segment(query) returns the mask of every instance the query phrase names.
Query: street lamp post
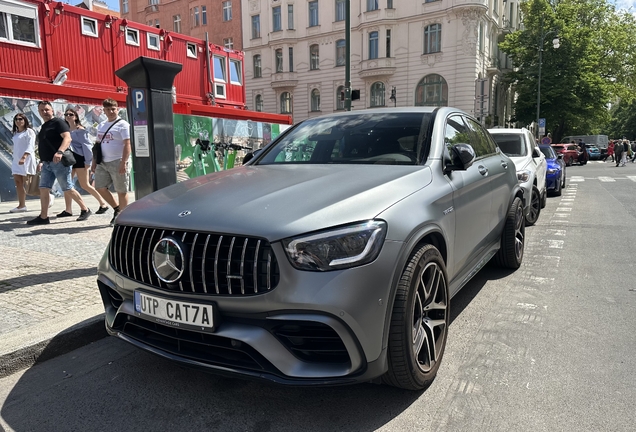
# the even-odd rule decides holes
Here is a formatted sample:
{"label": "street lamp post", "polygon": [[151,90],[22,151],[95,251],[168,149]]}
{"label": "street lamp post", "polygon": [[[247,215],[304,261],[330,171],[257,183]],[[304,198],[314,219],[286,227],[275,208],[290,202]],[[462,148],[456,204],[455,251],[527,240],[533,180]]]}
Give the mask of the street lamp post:
{"label": "street lamp post", "polygon": [[[538,48],[539,61],[538,66],[537,100],[536,115],[537,139],[540,138],[539,126],[540,114],[541,92],[541,79],[542,57],[543,47],[546,37],[551,34],[556,34],[556,31],[552,30],[541,34],[541,36]],[[558,37],[555,37],[552,42],[553,42],[553,47],[557,50],[560,46],[560,41]],[[541,18],[541,30],[543,33],[543,21]]]}

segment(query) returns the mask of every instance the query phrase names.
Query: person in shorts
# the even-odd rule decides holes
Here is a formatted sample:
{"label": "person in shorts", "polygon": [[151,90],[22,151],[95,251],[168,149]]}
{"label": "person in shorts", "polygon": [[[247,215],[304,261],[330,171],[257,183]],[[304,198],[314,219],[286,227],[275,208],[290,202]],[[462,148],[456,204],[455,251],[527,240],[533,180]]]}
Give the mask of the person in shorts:
{"label": "person in shorts", "polygon": [[[129,169],[128,161],[131,153],[130,134],[130,125],[124,120],[118,117],[119,109],[117,101],[109,98],[103,101],[104,112],[108,119],[97,126],[97,141],[101,143],[101,149],[102,159],[99,165],[93,157],[91,168],[95,175],[95,187],[100,194],[113,209],[115,214],[109,224],[113,226],[117,215],[128,205]],[[109,189],[112,184],[117,194],[117,201]]]}
{"label": "person in shorts", "polygon": [[92,213],[85,204],[81,196],[73,187],[71,175],[72,166],[65,167],[61,162],[63,152],[70,147],[71,137],[68,124],[64,120],[55,117],[52,105],[47,101],[41,101],[38,105],[38,112],[44,121],[38,134],[38,151],[40,158],[41,177],[39,186],[40,190],[41,214],[33,219],[26,222],[30,225],[36,225],[49,224],[48,210],[50,199],[50,192],[56,178],[65,196],[70,196],[80,207],[81,213],[77,220],[82,221],[86,220]]}

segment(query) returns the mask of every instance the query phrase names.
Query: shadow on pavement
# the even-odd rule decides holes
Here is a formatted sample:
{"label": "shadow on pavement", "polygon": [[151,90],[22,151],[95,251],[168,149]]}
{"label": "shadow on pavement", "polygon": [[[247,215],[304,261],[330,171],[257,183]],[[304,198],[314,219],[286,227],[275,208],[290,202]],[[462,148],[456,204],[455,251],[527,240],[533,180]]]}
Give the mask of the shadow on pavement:
{"label": "shadow on pavement", "polygon": [[90,276],[97,276],[97,269],[95,265],[91,267],[79,268],[54,272],[40,273],[36,273],[32,272],[21,276],[0,281],[0,292],[7,292],[27,286],[33,285],[34,277],[40,277],[42,281],[55,281],[70,280]]}

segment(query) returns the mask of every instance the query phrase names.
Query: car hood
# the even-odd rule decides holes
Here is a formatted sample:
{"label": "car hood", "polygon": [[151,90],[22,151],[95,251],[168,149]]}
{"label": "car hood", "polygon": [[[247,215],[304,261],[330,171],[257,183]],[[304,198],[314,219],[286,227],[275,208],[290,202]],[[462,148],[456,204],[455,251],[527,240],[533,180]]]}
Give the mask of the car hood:
{"label": "car hood", "polygon": [[525,169],[528,165],[531,160],[531,158],[527,156],[507,156],[514,162],[516,170],[518,170]]}
{"label": "car hood", "polygon": [[[257,236],[273,241],[307,232],[357,221],[371,219],[403,198],[428,185],[432,179],[431,169],[425,166],[337,165],[263,165],[241,167],[188,180],[155,192],[131,204],[117,217],[118,224]],[[191,212],[184,216],[182,212]]]}
{"label": "car hood", "polygon": [[560,164],[558,163],[556,159],[546,159],[547,169],[549,170],[554,169],[558,169],[560,168]]}

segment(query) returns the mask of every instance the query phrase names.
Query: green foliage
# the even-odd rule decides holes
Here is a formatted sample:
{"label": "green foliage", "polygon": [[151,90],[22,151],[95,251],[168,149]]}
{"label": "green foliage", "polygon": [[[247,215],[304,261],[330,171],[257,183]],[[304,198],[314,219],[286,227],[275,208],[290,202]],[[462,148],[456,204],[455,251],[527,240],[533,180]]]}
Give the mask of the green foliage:
{"label": "green foliage", "polygon": [[622,102],[611,111],[612,118],[608,125],[606,132],[607,135],[612,138],[621,138],[625,137],[631,140],[636,140],[636,101],[632,100],[631,102]]}
{"label": "green foliage", "polygon": [[[501,50],[510,56],[516,68],[504,77],[512,83],[518,96],[515,106],[515,121],[528,124],[536,119],[539,58],[541,53],[541,117],[546,118],[547,127],[556,142],[566,135],[598,133],[605,128],[610,119],[609,104],[618,98],[630,100],[636,93],[636,23],[632,14],[616,10],[614,5],[605,0],[564,0],[551,4],[544,0],[529,0],[521,4],[524,29],[508,35],[500,45]],[[560,46],[557,50],[552,45],[552,40],[558,35]],[[540,44],[543,50],[539,53]]]}

